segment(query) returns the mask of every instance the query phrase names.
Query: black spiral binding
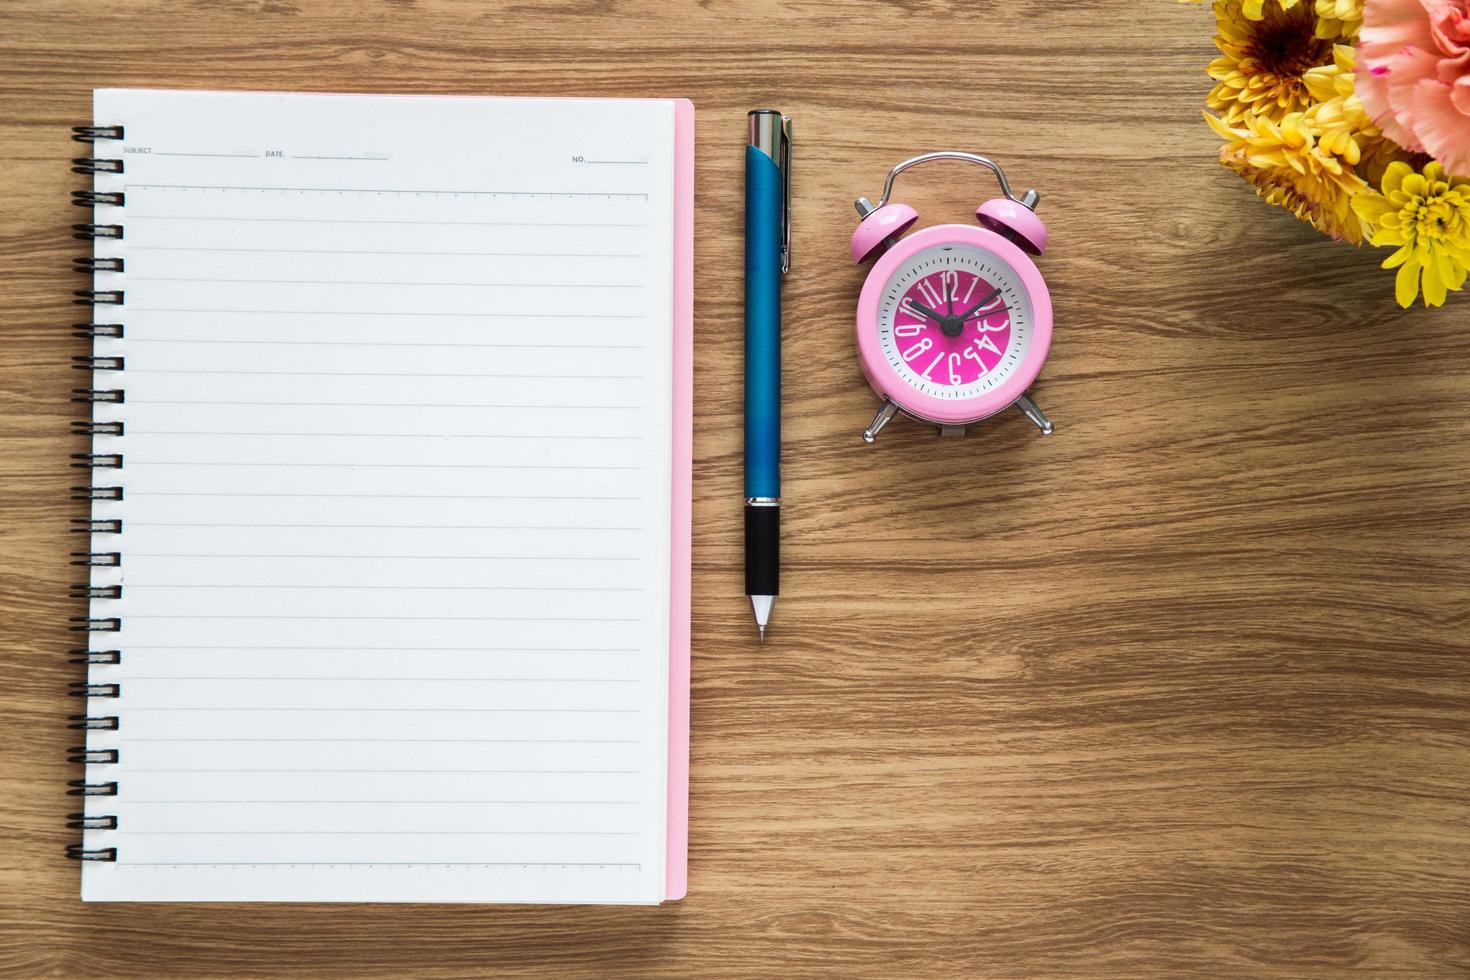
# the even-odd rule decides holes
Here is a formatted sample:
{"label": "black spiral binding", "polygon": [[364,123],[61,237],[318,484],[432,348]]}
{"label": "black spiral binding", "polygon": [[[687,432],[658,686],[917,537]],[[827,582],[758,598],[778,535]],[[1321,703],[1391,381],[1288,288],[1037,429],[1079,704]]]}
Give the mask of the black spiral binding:
{"label": "black spiral binding", "polygon": [[76,173],[92,175],[105,173],[110,174],[124,174],[124,165],[122,159],[110,159],[90,157],[73,158],[72,172]]}
{"label": "black spiral binding", "polygon": [[[88,440],[88,452],[73,453],[71,467],[92,472],[123,469],[124,454],[92,451],[96,436],[122,436],[126,430],[123,421],[87,419],[72,422],[72,431]],[[120,632],[123,624],[118,617],[92,615],[91,601],[121,599],[122,584],[98,585],[89,581],[72,584],[70,596],[88,603],[87,615],[70,617],[69,631],[87,636]],[[89,679],[70,683],[68,695],[84,700],[85,712],[70,716],[69,728],[83,732],[119,730],[119,716],[91,713],[95,701],[121,697],[120,683],[95,683]],[[85,569],[121,566],[121,552],[89,550],[96,535],[123,533],[122,519],[89,517],[72,519],[70,532],[87,536],[88,550],[72,552],[71,564]],[[117,765],[121,754],[118,748],[92,748],[84,744],[70,748],[67,761],[87,767]],[[68,795],[80,797],[117,796],[117,781],[96,779],[89,768],[86,777],[69,781]],[[67,815],[67,828],[78,830],[117,830],[120,821],[116,815],[88,813],[84,810]],[[120,224],[83,223],[73,225],[73,238],[86,241],[122,240],[125,231]],[[91,405],[100,403],[121,404],[126,396],[121,388],[95,386],[73,389],[72,401]],[[122,664],[121,650],[94,650],[87,646],[72,651],[71,662],[90,670],[93,665],[112,666]],[[124,192],[81,190],[72,192],[72,203],[80,207],[122,207],[125,203]],[[85,372],[123,372],[124,357],[91,354],[72,357],[72,367]],[[76,289],[74,303],[90,307],[121,306],[125,301],[124,290]],[[122,501],[123,487],[103,485],[105,481],[72,487],[73,501]],[[73,159],[73,172],[86,174],[123,174],[122,159],[89,156]],[[87,256],[74,259],[74,270],[85,274],[125,272],[123,257]],[[121,324],[95,322],[95,314],[92,321],[73,325],[73,336],[94,341],[98,338],[122,339],[125,330]],[[72,140],[89,144],[125,138],[122,126],[73,126]],[[87,848],[83,842],[67,845],[66,856],[79,861],[117,862],[116,847]]]}
{"label": "black spiral binding", "polygon": [[121,206],[125,204],[125,192],[100,192],[88,190],[72,192],[72,203],[80,207],[91,208],[100,204]]}
{"label": "black spiral binding", "polygon": [[74,126],[72,130],[72,140],[90,144],[100,139],[113,140],[123,140],[125,133],[123,126]]}
{"label": "black spiral binding", "polygon": [[90,322],[74,324],[72,333],[74,337],[85,339],[94,339],[99,337],[124,338],[124,326],[120,324],[99,324]]}
{"label": "black spiral binding", "polygon": [[125,271],[124,260],[120,257],[107,257],[103,258],[91,257],[80,257],[73,260],[74,271],[89,273],[102,271],[121,272]]}
{"label": "black spiral binding", "polygon": [[114,239],[121,240],[124,236],[123,226],[112,224],[80,223],[72,225],[73,239],[93,241],[100,239]]}

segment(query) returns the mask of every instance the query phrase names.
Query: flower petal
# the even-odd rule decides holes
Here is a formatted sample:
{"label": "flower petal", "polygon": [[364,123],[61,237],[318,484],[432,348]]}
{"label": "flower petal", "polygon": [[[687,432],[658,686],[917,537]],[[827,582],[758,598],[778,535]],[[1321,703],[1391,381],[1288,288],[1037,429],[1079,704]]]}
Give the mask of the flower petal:
{"label": "flower petal", "polygon": [[[1403,245],[1381,263],[1381,268],[1388,269],[1399,267],[1405,263],[1412,256],[1412,248],[1408,245]],[[1375,239],[1373,243],[1375,245],[1383,244]]]}
{"label": "flower petal", "polygon": [[1374,70],[1366,60],[1361,60],[1354,73],[1355,92],[1364,109],[1377,127],[1394,142],[1407,148],[1414,148],[1415,144],[1408,130],[1395,119],[1388,95],[1388,70]]}
{"label": "flower petal", "polygon": [[1387,63],[1387,95],[1394,122],[1406,133],[1407,141],[1391,136],[1404,147],[1421,151],[1424,147],[1422,134],[1418,130],[1418,122],[1413,116],[1413,101],[1415,89],[1420,81],[1437,78],[1438,56],[1433,52],[1417,48],[1407,48]]}
{"label": "flower petal", "polygon": [[1454,81],[1452,99],[1456,108],[1463,114],[1470,117],[1470,72]]}
{"label": "flower petal", "polygon": [[1359,36],[1359,53],[1366,59],[1376,60],[1393,54],[1408,46],[1430,49],[1436,45],[1430,23],[1428,4],[1419,0],[1375,0],[1364,5],[1362,26]]}
{"label": "flower petal", "polygon": [[1245,134],[1231,129],[1226,123],[1215,116],[1207,112],[1203,114],[1208,124],[1220,137],[1228,142],[1234,142]]}
{"label": "flower petal", "polygon": [[1453,174],[1470,173],[1470,115],[1461,112],[1454,103],[1452,87],[1435,80],[1425,79],[1414,88],[1412,105],[1414,130],[1428,152],[1441,162],[1446,170]]}
{"label": "flower petal", "polygon": [[1440,274],[1436,263],[1432,261],[1424,265],[1422,283],[1425,305],[1436,307],[1440,306],[1445,302],[1447,292],[1446,285]]}
{"label": "flower petal", "polygon": [[1446,282],[1449,289],[1454,291],[1458,291],[1462,288],[1467,276],[1467,269],[1464,265],[1455,264],[1446,278]]}
{"label": "flower petal", "polygon": [[1382,183],[1382,189],[1385,194],[1391,194],[1400,190],[1404,177],[1413,172],[1413,168],[1407,163],[1402,161],[1395,161],[1388,166],[1385,172]]}
{"label": "flower petal", "polygon": [[1417,261],[1411,260],[1400,266],[1395,279],[1395,289],[1396,299],[1399,305],[1404,308],[1410,307],[1418,294],[1419,288],[1418,284],[1420,267]]}

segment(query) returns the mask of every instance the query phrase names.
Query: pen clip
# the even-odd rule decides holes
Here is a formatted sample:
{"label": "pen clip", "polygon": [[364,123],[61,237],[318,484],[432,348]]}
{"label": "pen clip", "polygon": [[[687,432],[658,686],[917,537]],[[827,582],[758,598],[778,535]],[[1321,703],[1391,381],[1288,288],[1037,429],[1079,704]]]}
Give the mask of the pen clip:
{"label": "pen clip", "polygon": [[791,235],[791,168],[792,122],[790,116],[782,114],[780,118],[780,155],[779,168],[782,174],[781,265],[781,272],[784,276],[790,271]]}

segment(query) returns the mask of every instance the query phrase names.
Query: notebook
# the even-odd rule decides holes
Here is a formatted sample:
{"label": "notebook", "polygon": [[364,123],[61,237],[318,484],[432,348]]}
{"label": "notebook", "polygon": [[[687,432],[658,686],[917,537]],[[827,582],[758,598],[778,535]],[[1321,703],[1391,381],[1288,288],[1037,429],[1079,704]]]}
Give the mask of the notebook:
{"label": "notebook", "polygon": [[111,90],[94,92],[94,125],[76,129],[94,185],[73,197],[94,212],[76,235],[95,242],[83,334],[94,347],[77,365],[95,373],[75,397],[91,405],[77,496],[90,501],[83,585],[86,679],[78,681],[81,777],[72,784],[85,901],[289,901],[654,903],[683,897],[686,881],[692,292],[693,105],[681,100],[582,100]]}

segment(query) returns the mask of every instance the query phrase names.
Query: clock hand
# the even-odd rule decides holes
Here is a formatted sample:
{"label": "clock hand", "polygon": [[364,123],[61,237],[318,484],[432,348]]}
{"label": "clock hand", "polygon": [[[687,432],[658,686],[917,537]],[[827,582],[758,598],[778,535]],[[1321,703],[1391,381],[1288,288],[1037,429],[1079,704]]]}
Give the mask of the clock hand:
{"label": "clock hand", "polygon": [[944,315],[932,310],[915,300],[909,299],[907,304],[911,310],[916,310],[925,317],[934,319],[942,325],[949,318]]}
{"label": "clock hand", "polygon": [[[1001,292],[1001,288],[995,288],[980,301],[962,314],[953,318],[963,322],[971,319],[973,314],[989,303]],[[1006,308],[1004,304],[999,309]]]}

